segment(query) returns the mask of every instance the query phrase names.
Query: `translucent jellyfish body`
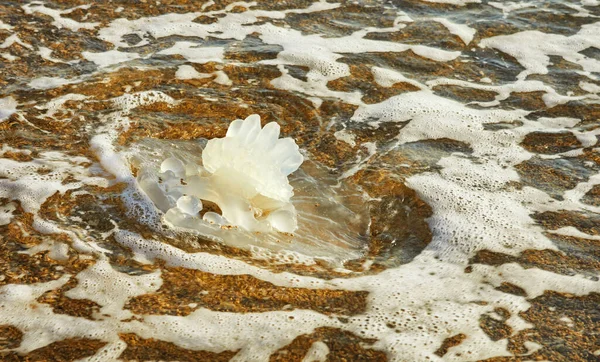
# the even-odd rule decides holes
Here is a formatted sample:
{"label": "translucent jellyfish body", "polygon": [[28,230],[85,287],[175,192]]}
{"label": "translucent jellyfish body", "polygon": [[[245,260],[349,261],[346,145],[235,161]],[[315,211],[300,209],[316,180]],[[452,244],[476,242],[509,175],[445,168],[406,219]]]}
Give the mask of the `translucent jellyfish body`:
{"label": "translucent jellyfish body", "polygon": [[[297,213],[290,200],[294,191],[288,180],[288,175],[297,170],[304,160],[293,138],[279,138],[280,128],[274,121],[261,128],[260,117],[253,114],[245,119],[232,122],[224,138],[210,139],[202,153],[202,165],[170,156],[162,162],[159,174],[143,169],[138,175],[138,183],[143,191],[151,198],[156,207],[165,213],[164,220],[172,225],[210,233],[213,226],[228,227],[237,227],[250,232],[277,232],[292,233],[298,228]],[[204,210],[205,203],[213,206]]]}

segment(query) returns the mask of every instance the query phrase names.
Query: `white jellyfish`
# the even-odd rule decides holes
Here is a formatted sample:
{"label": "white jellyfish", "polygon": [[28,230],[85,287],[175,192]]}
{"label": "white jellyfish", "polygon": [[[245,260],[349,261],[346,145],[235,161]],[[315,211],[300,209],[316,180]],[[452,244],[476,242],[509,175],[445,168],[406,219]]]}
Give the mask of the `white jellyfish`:
{"label": "white jellyfish", "polygon": [[[202,154],[202,166],[172,157],[163,161],[159,175],[162,182],[160,186],[155,177],[149,177],[145,171],[138,177],[139,185],[150,197],[158,208],[165,212],[165,218],[174,225],[181,226],[201,223],[215,225],[238,227],[251,232],[269,232],[275,230],[292,234],[297,228],[297,213],[290,201],[294,191],[288,180],[288,175],[297,170],[304,160],[293,138],[279,138],[280,126],[274,121],[261,128],[260,116],[254,114],[243,120],[236,120],[231,123],[224,138],[217,138],[209,140]],[[216,204],[221,211],[220,215],[212,211],[206,211],[201,219],[199,214],[203,206],[202,200]],[[200,225],[194,229],[203,229],[206,225]]]}

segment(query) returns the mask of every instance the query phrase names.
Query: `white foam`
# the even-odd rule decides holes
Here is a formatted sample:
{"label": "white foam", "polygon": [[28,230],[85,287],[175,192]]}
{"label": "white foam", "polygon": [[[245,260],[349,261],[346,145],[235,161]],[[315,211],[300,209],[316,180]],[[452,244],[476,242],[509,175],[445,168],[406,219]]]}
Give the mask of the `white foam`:
{"label": "white foam", "polygon": [[370,68],[376,83],[383,87],[390,87],[397,83],[402,82],[408,83],[422,89],[424,86],[420,83],[408,78],[401,73],[390,69],[378,67],[374,67]]}
{"label": "white foam", "polygon": [[66,63],[60,59],[52,57],[51,55],[53,51],[52,49],[45,47],[38,47],[38,52],[37,52],[43,59],[56,63]]}
{"label": "white foam", "polygon": [[240,275],[247,274],[262,280],[267,281],[276,285],[286,287],[311,288],[321,288],[332,287],[331,283],[322,279],[309,277],[302,277],[288,272],[276,273],[250,265],[244,262],[222,256],[202,252],[194,253],[187,253],[180,249],[153,239],[146,239],[134,233],[127,231],[118,231],[114,233],[116,240],[133,251],[137,260],[141,262],[153,262],[158,258],[166,261],[168,266],[188,268],[221,275]]}
{"label": "white foam", "polygon": [[97,65],[102,68],[121,63],[127,62],[136,59],[140,58],[139,53],[123,52],[116,50],[109,50],[109,51],[94,53],[96,52],[89,52],[85,51],[81,53],[86,60],[94,62]]}
{"label": "white foam", "polygon": [[330,351],[327,345],[321,341],[317,341],[312,344],[310,348],[306,353],[305,357],[303,358],[302,362],[325,362]]}
{"label": "white foam", "polygon": [[114,361],[118,361],[122,353],[126,350],[128,346],[124,341],[119,339],[115,340],[112,340],[103,347],[98,350],[94,355],[88,357],[82,358],[77,360],[77,362],[99,362]]}
{"label": "white foam", "polygon": [[[58,288],[63,285],[69,280],[70,276],[66,275],[57,280],[46,283],[40,283],[27,285],[9,284],[0,288],[0,323],[12,325],[20,329],[24,334],[20,345],[15,351],[22,352],[27,352],[64,338],[66,329],[70,329],[69,324],[75,322],[75,318],[64,315],[55,315],[49,305],[37,303],[36,299],[40,297],[44,292]],[[90,328],[92,323],[73,323],[80,332],[83,325]],[[53,321],[46,325],[46,321]]]}
{"label": "white foam", "polygon": [[[94,184],[102,181],[102,178],[90,177],[89,170],[80,164],[84,162],[90,162],[88,158],[72,159],[61,153],[54,154],[46,152],[41,154],[39,159],[28,162],[19,162],[4,158],[0,159],[0,182],[0,197],[5,197],[15,200],[19,200],[24,211],[36,214],[42,204],[48,197],[57,192],[62,192],[80,187],[85,183]],[[79,181],[65,184],[61,182],[70,174],[81,180]],[[51,171],[40,176],[36,171],[42,167]]]}
{"label": "white foam", "polygon": [[356,146],[355,135],[351,133],[346,130],[342,130],[334,133],[335,138],[339,140],[347,143],[352,147]]}
{"label": "white foam", "polygon": [[579,238],[582,238],[590,240],[600,240],[600,236],[587,234],[582,232],[576,228],[571,226],[567,226],[569,227],[563,227],[555,230],[551,230],[547,232],[554,234]]}
{"label": "white foam", "polygon": [[1,43],[0,48],[7,48],[14,44],[18,44],[28,49],[32,49],[31,45],[21,41],[17,34],[15,33],[6,38],[2,44]]}
{"label": "white foam", "polygon": [[220,84],[226,86],[230,86],[233,84],[232,82],[224,71],[220,70],[216,71],[213,73],[217,75],[216,76],[214,80],[215,83]]}
{"label": "white foam", "polygon": [[52,99],[45,104],[36,105],[35,107],[38,109],[42,109],[46,110],[44,117],[49,117],[54,118],[54,116],[58,111],[67,112],[72,114],[75,113],[71,110],[65,109],[64,104],[68,101],[81,101],[86,99],[89,97],[79,94],[73,93],[69,93]]}
{"label": "white foam", "polygon": [[51,89],[59,87],[63,85],[70,84],[74,83],[74,81],[62,78],[56,77],[40,77],[32,80],[28,84],[28,86],[34,89],[44,90]]}
{"label": "white foam", "polygon": [[14,61],[21,58],[12,55],[8,53],[1,53],[0,55],[4,58],[10,62]]}
{"label": "white foam", "polygon": [[505,3],[497,2],[490,2],[487,4],[498,9],[502,10],[505,18],[513,11],[531,7],[535,7],[536,5],[533,1],[531,2],[514,2],[511,1],[507,2],[503,2]]}
{"label": "white foam", "polygon": [[67,291],[64,296],[75,299],[88,299],[97,303],[102,306],[98,316],[104,316],[109,315],[117,319],[125,319],[132,316],[131,312],[123,308],[126,302],[133,297],[153,292],[159,289],[162,284],[159,270],[154,272],[137,276],[132,276],[116,271],[106,259],[99,259],[90,267],[77,274],[76,278],[78,282],[77,286]]}
{"label": "white foam", "polygon": [[104,27],[98,31],[98,36],[100,39],[111,43],[118,47],[129,47],[128,43],[121,38],[129,33],[138,35],[143,40],[135,45],[140,46],[149,44],[144,35],[149,34],[155,38],[177,34],[185,36],[198,36],[203,37],[209,35],[205,32],[193,34],[195,29],[197,32],[201,27],[195,27],[184,31],[200,13],[189,13],[187,14],[167,14],[151,18],[142,18],[131,21],[127,19],[121,18],[112,21],[108,27]]}
{"label": "white foam", "polygon": [[[529,308],[525,298],[499,292],[489,285],[479,283],[480,277],[470,274],[464,274],[462,266],[441,262],[432,258],[431,252],[424,252],[409,264],[383,272],[375,276],[346,280],[337,279],[332,282],[342,288],[356,290],[366,290],[370,291],[368,309],[365,314],[352,317],[346,328],[364,338],[378,338],[374,348],[385,350],[390,360],[399,361],[423,361],[427,360],[442,361],[432,353],[442,345],[443,339],[462,332],[468,336],[454,351],[468,357],[448,357],[458,361],[483,359],[495,356],[506,356],[510,355],[506,349],[506,341],[491,341],[483,332],[475,322],[484,313],[493,311],[494,307],[504,307],[512,313]],[[485,305],[471,303],[482,299],[491,304]],[[391,329],[385,325],[395,325]]]}
{"label": "white foam", "polygon": [[93,29],[101,23],[92,23],[78,22],[74,20],[69,18],[65,18],[60,15],[66,14],[78,8],[86,8],[86,6],[81,6],[61,11],[55,9],[49,8],[41,4],[33,2],[34,3],[23,5],[22,8],[26,14],[32,14],[38,12],[49,16],[53,18],[52,25],[60,29],[65,28],[69,29],[73,31],[77,31],[80,29]]}
{"label": "white foam", "polygon": [[[178,346],[189,349],[216,352],[240,350],[230,361],[265,361],[277,350],[291,343],[298,335],[311,333],[318,326],[339,326],[341,323],[334,319],[312,311],[302,310],[287,312],[281,311],[258,313],[223,313],[213,312],[203,308],[199,308],[185,318],[165,315],[152,315],[144,317],[144,325],[136,330],[142,338],[155,338],[173,343]],[[236,334],[230,331],[236,329]]]}
{"label": "white foam", "polygon": [[478,265],[474,265],[474,272],[485,276],[486,280],[496,286],[500,286],[501,282],[506,282],[519,285],[527,291],[528,298],[535,298],[542,295],[548,290],[579,295],[587,295],[593,292],[597,293],[600,292],[600,284],[595,280],[578,275],[572,276],[562,275],[536,268],[525,269],[520,265],[516,263],[508,263],[500,266]]}
{"label": "white foam", "polygon": [[579,83],[580,88],[586,91],[591,93],[600,94],[600,86],[592,83],[582,81],[582,82]]}
{"label": "white foam", "polygon": [[190,79],[199,79],[210,78],[211,74],[201,73],[195,70],[196,69],[189,65],[182,65],[178,67],[178,69],[175,75],[177,79],[187,80]]}
{"label": "white foam", "polygon": [[14,27],[10,25],[5,23],[1,20],[0,21],[0,30],[12,30],[13,28]]}
{"label": "white foam", "polygon": [[446,27],[450,33],[456,35],[462,40],[465,45],[469,45],[473,39],[474,35],[476,34],[476,30],[464,24],[460,24],[454,23],[445,18],[436,17],[438,18],[433,18],[429,19],[439,23]]}
{"label": "white foam", "polygon": [[9,224],[11,221],[13,216],[12,214],[16,209],[16,204],[11,202],[8,203],[0,206],[0,226]]}
{"label": "white foam", "polygon": [[579,52],[590,47],[600,47],[600,37],[596,36],[600,33],[600,22],[582,25],[579,32],[571,36],[545,33],[538,31],[524,31],[512,34],[492,37],[481,40],[479,46],[494,48],[515,57],[520,64],[527,69],[519,74],[518,79],[524,79],[531,74],[547,74],[550,60],[549,55],[560,56],[570,62],[580,65],[587,74],[600,71],[600,61],[592,58],[588,58]]}
{"label": "white foam", "polygon": [[4,98],[0,98],[0,122],[1,122],[9,118],[12,114],[16,112],[18,104],[14,98],[10,96]]}
{"label": "white foam", "polygon": [[[483,124],[498,122],[510,122],[524,117],[528,112],[523,111],[477,110],[464,107],[462,103],[437,96],[431,92],[426,90],[414,92],[404,93],[390,98],[380,103],[360,106],[354,114],[352,120],[358,122],[376,120],[376,122],[400,122],[411,121],[402,130],[399,136],[399,143],[413,142],[425,139],[434,139],[448,137],[472,145],[478,155],[490,152],[501,157],[501,163],[508,162],[512,165],[528,158],[517,145],[513,143],[517,136],[510,132],[492,132],[484,131]],[[433,123],[437,127],[430,127]]]}
{"label": "white foam", "polygon": [[222,62],[224,49],[220,47],[202,47],[196,43],[185,41],[176,42],[172,47],[160,51],[156,54],[171,55],[181,55],[189,61],[195,63],[201,64],[209,62]]}
{"label": "white foam", "polygon": [[[137,107],[153,104],[159,102],[166,103],[171,106],[177,104],[175,100],[167,94],[160,91],[141,91],[143,92],[131,93],[127,93],[112,99],[113,103],[118,110],[116,114],[125,114]],[[113,132],[113,136],[116,135],[113,128],[116,124],[109,124],[109,129]],[[119,122],[118,125],[122,125]]]}
{"label": "white foam", "polygon": [[423,0],[423,1],[431,3],[438,3],[455,5],[460,6],[464,6],[470,3],[481,3],[481,1],[479,0]]}
{"label": "white foam", "polygon": [[427,86],[431,88],[441,85],[455,85],[475,89],[495,92],[498,94],[493,101],[482,102],[478,101],[470,102],[485,107],[490,107],[499,105],[501,101],[508,99],[512,93],[519,92],[529,92],[542,91],[546,93],[541,98],[548,108],[571,101],[587,99],[596,99],[596,95],[572,96],[567,96],[559,94],[550,86],[540,81],[532,80],[524,80],[520,79],[513,83],[508,83],[500,85],[483,84],[455,79],[443,78],[439,78],[432,80],[426,82]]}
{"label": "white foam", "polygon": [[[449,61],[459,56],[460,52],[443,50],[419,45],[414,46],[397,43],[364,39],[362,31],[346,37],[326,38],[316,35],[303,35],[300,31],[275,26],[269,23],[258,25],[252,25],[258,20],[258,16],[277,18],[283,18],[286,12],[250,10],[240,14],[226,13],[224,17],[211,24],[200,24],[192,22],[201,13],[175,14],[167,14],[151,18],[143,18],[132,21],[121,19],[115,20],[106,28],[99,30],[100,38],[121,47],[128,47],[127,43],[122,40],[122,36],[130,33],[137,34],[142,37],[146,34],[159,38],[173,35],[190,36],[205,38],[209,36],[224,39],[244,39],[247,34],[259,33],[262,41],[268,44],[279,45],[285,49],[278,54],[278,59],[261,61],[266,64],[290,64],[307,66],[311,69],[307,75],[310,85],[302,88],[326,88],[325,83],[330,80],[349,75],[348,65],[335,61],[341,57],[338,53],[350,52],[357,53],[371,51],[390,51],[401,52],[410,49],[422,56],[439,61]],[[157,53],[166,55],[177,54],[184,56],[187,60],[198,63],[204,63],[210,61],[221,62],[223,57],[223,47],[203,47],[196,43],[187,41],[179,41],[174,45]],[[305,11],[314,11],[340,6],[336,4],[319,3]],[[145,45],[148,41],[144,40],[135,46]]]}

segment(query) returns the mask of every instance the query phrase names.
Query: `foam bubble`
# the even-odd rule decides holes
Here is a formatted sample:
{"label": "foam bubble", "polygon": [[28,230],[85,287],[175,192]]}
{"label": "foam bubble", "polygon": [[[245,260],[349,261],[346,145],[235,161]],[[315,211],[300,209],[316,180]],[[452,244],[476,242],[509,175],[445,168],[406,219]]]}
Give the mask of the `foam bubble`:
{"label": "foam bubble", "polygon": [[125,304],[132,297],[149,293],[158,290],[162,284],[159,271],[137,276],[133,276],[116,271],[106,259],[100,258],[92,266],[77,274],[78,285],[64,293],[67,297],[75,299],[89,299],[101,305],[100,314],[113,316],[118,319],[125,319],[132,316],[131,312],[123,308]]}
{"label": "foam bubble", "polygon": [[66,79],[61,78],[57,77],[41,77],[33,80],[28,83],[29,87],[36,89],[43,90],[55,88],[68,84],[72,84],[73,82]]}
{"label": "foam bubble", "polygon": [[188,65],[182,65],[178,67],[178,69],[175,74],[177,79],[187,80],[190,79],[199,79],[208,78],[211,76],[210,74],[200,73],[193,68],[192,66]]}
{"label": "foam bubble", "polygon": [[220,47],[203,47],[196,43],[184,41],[180,42],[176,42],[171,48],[164,49],[156,54],[171,55],[180,55],[187,59],[188,61],[201,64],[209,62],[221,62],[223,57],[224,49]]}
{"label": "foam bubble", "polygon": [[454,23],[445,18],[432,18],[431,20],[438,22],[443,25],[448,29],[450,33],[458,36],[462,40],[465,45],[469,45],[471,42],[476,32],[476,30],[464,24],[460,24]]}
{"label": "foam bubble", "polygon": [[503,35],[482,39],[479,46],[495,48],[516,58],[521,65],[526,68],[517,78],[524,79],[530,74],[547,74],[551,55],[560,56],[566,60],[579,65],[589,74],[600,71],[600,61],[592,58],[587,57],[579,52],[590,47],[600,48],[600,39],[597,35],[600,31],[600,22],[583,25],[578,33],[571,36],[567,36],[556,34],[545,33],[538,31],[524,31],[509,35]]}
{"label": "foam bubble", "polygon": [[58,29],[65,28],[75,31],[82,29],[93,29],[101,24],[99,23],[92,23],[78,22],[70,18],[60,16],[63,14],[67,14],[77,9],[87,9],[91,5],[84,5],[64,10],[60,10],[49,8],[41,4],[32,3],[24,5],[22,7],[26,14],[32,14],[38,12],[50,16],[53,20],[52,25],[58,28]]}
{"label": "foam bubble", "polygon": [[8,118],[14,113],[15,113],[18,105],[15,99],[14,98],[9,96],[10,97],[1,98],[0,101],[0,122],[3,121]]}
{"label": "foam bubble", "polygon": [[123,52],[116,50],[110,50],[103,52],[88,52],[86,51],[82,52],[82,56],[87,60],[93,62],[100,67],[108,67],[113,65],[130,61],[141,57],[138,53],[127,52]]}

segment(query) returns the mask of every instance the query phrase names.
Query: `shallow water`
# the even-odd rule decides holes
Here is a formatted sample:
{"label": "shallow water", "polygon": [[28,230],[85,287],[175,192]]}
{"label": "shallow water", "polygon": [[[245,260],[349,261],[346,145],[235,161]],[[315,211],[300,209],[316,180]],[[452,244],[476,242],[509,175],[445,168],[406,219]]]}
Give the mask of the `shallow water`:
{"label": "shallow water", "polygon": [[[0,356],[5,360],[150,360],[323,361],[327,360],[422,361],[592,361],[599,357],[600,246],[600,4],[597,0],[497,2],[475,0],[326,2],[296,1],[233,2],[213,1],[197,4],[182,1],[98,3],[64,0],[43,2],[2,2],[0,9]],[[281,125],[283,136],[295,138],[306,161],[291,177],[300,228],[294,235],[260,236],[223,231],[213,237],[169,226],[135,181],[140,167],[155,167],[171,155],[199,161],[206,140],[224,136],[230,121],[256,113]]]}

